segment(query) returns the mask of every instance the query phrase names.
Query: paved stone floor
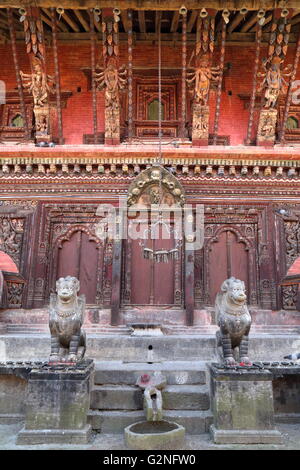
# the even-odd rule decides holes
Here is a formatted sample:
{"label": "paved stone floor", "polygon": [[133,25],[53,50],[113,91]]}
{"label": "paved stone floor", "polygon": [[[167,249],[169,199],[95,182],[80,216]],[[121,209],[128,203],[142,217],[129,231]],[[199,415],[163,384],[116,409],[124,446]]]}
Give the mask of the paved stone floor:
{"label": "paved stone floor", "polygon": [[[0,425],[0,450],[127,450],[124,442],[123,435],[113,434],[94,434],[91,442],[87,445],[38,445],[26,446],[16,445],[16,436],[18,432],[22,427],[22,424],[12,424],[10,425]],[[282,433],[284,440],[284,445],[217,445],[212,442],[208,434],[194,435],[186,435],[186,446],[181,450],[300,450],[300,424],[278,424],[277,429]]]}

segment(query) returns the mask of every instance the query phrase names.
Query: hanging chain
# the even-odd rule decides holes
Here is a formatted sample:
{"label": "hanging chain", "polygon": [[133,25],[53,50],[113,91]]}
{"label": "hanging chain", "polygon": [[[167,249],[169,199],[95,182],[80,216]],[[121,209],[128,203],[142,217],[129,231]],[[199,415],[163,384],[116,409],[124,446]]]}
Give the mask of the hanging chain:
{"label": "hanging chain", "polygon": [[159,163],[161,166],[162,160],[162,124],[162,100],[161,79],[161,18],[159,18],[158,31],[158,89],[159,107],[159,111],[158,115],[159,119]]}

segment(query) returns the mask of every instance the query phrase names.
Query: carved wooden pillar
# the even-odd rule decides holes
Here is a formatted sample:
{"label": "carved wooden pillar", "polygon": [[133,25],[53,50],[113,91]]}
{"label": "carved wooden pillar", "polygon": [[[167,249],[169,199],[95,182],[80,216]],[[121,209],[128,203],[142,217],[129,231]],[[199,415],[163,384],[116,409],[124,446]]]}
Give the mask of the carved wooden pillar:
{"label": "carved wooden pillar", "polygon": [[61,102],[60,72],[60,68],[59,65],[57,45],[57,25],[56,12],[54,8],[51,8],[52,31],[53,45],[53,51],[55,70],[56,94],[57,118],[58,116],[58,141],[61,146],[64,143],[63,134],[62,111]]}
{"label": "carved wooden pillar", "polygon": [[260,25],[257,19],[256,42],[256,51],[254,68],[253,77],[253,84],[251,97],[249,111],[249,119],[247,133],[246,141],[246,145],[251,145],[251,137],[253,124],[255,104],[256,96],[257,80],[257,76],[259,64],[260,50],[261,46],[262,28],[261,23]]}
{"label": "carved wooden pillar", "polygon": [[97,94],[95,76],[95,46],[96,41],[95,24],[95,18],[94,11],[90,9],[89,13],[90,19],[90,32],[91,54],[91,62],[92,84],[92,97],[93,119],[93,126],[94,140],[94,144],[98,143],[97,142],[97,126],[98,128],[97,121]]}
{"label": "carved wooden pillar", "polygon": [[216,101],[215,118],[214,122],[213,141],[213,145],[217,144],[218,131],[219,125],[220,110],[222,90],[222,84],[224,69],[225,53],[226,31],[226,23],[224,19],[222,26],[221,40],[220,63],[218,73],[218,83]]}
{"label": "carved wooden pillar", "polygon": [[133,45],[133,15],[132,10],[128,10],[128,26],[129,24],[128,31],[128,139],[130,143],[132,142],[133,132],[133,57],[132,53]]}
{"label": "carved wooden pillar", "polygon": [[274,232],[274,228],[275,222],[272,207],[270,204],[259,216],[258,223],[258,254],[259,276],[259,281],[260,307],[264,309],[272,309],[276,310],[277,306],[276,295],[276,261],[274,255],[276,251]]}
{"label": "carved wooden pillar", "polygon": [[112,9],[104,9],[102,12],[103,51],[103,58],[104,70],[99,74],[95,74],[99,89],[105,89],[105,145],[118,145],[120,142],[120,101],[119,92],[125,86],[126,80],[125,78],[126,74],[125,66],[119,68],[119,29],[118,25],[119,17]]}
{"label": "carved wooden pillar", "polygon": [[40,12],[39,8],[33,7],[28,7],[25,14],[22,19],[24,26],[26,49],[30,62],[31,70],[31,74],[26,74],[21,71],[20,73],[24,88],[29,90],[32,93],[34,105],[35,131],[35,137],[37,142],[48,142],[52,139],[50,125],[50,93],[54,91],[53,86],[54,78],[46,74],[45,49],[43,26],[40,16]]}
{"label": "carved wooden pillar", "polygon": [[277,9],[274,13],[270,36],[268,54],[268,58],[263,60],[263,65],[264,71],[257,75],[263,78],[259,89],[264,95],[264,100],[263,107],[260,113],[257,134],[257,145],[262,146],[269,147],[274,145],[276,137],[276,132],[278,112],[277,108],[278,104],[278,99],[280,94],[286,92],[286,84],[285,77],[291,76],[290,67],[283,67],[283,63],[287,52],[289,37],[291,26],[287,16],[282,17],[282,11]]}
{"label": "carved wooden pillar", "polygon": [[186,70],[187,48],[187,34],[186,36],[187,28],[187,12],[183,11],[182,16],[182,81],[181,88],[182,86],[181,95],[181,128],[180,135],[183,140],[186,136]]}
{"label": "carved wooden pillar", "polygon": [[113,253],[112,266],[112,280],[111,303],[111,324],[115,326],[119,324],[119,312],[121,300],[121,285],[122,263],[122,248],[123,244],[122,241],[123,219],[127,214],[123,214],[120,210],[120,222],[116,224],[116,235],[114,239]]}
{"label": "carved wooden pillar", "polygon": [[[188,65],[187,79],[187,83],[189,87],[193,98],[192,109],[192,146],[207,146],[209,135],[209,93],[211,82],[218,80],[219,71],[217,67],[212,67],[212,57],[214,46],[215,14],[215,10],[209,10],[207,16],[203,18],[199,15],[197,20],[196,33],[196,45]],[[193,67],[191,64],[193,58]]]}
{"label": "carved wooden pillar", "polygon": [[13,18],[12,12],[10,8],[7,9],[10,36],[12,49],[15,71],[18,90],[20,101],[20,107],[22,116],[24,121],[25,133],[25,138],[30,141],[31,134],[30,136],[29,124],[27,118],[25,102],[23,90],[19,65],[17,53],[16,42],[16,35]]}
{"label": "carved wooden pillar", "polygon": [[185,256],[185,298],[186,318],[188,326],[192,326],[194,321],[194,251],[189,249],[188,248],[189,243],[186,243]]}
{"label": "carved wooden pillar", "polygon": [[297,294],[296,309],[298,311],[300,311],[300,284],[299,282]]}
{"label": "carved wooden pillar", "polygon": [[300,55],[300,32],[299,30],[295,54],[294,58],[294,62],[292,72],[290,79],[288,91],[285,106],[283,119],[281,124],[280,135],[279,134],[280,143],[284,144],[285,140],[285,138],[286,126],[289,115],[289,111],[292,98],[292,95],[293,83],[296,77],[297,72],[299,63]]}

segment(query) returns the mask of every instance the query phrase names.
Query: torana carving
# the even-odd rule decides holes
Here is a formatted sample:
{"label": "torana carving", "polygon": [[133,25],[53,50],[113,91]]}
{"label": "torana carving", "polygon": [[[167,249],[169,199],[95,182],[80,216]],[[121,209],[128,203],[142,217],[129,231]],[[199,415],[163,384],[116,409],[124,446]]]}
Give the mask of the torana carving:
{"label": "torana carving", "polygon": [[[221,347],[224,362],[229,365],[234,365],[239,355],[239,361],[246,364],[250,364],[248,356],[248,337],[251,325],[251,318],[246,303],[247,297],[245,291],[245,286],[244,282],[232,277],[223,282],[221,288],[221,292],[217,294],[215,304],[217,324],[221,328],[217,333],[217,346]],[[238,349],[239,354],[236,353]]]}
{"label": "torana carving", "polygon": [[148,207],[151,205],[156,205],[160,202],[167,207],[173,205],[182,206],[185,200],[184,191],[178,180],[168,171],[161,166],[155,164],[154,166],[141,172],[135,180],[133,181],[128,190],[128,196],[127,200],[128,206],[132,206],[134,204],[138,204],[142,206]]}
{"label": "torana carving", "polygon": [[51,336],[51,352],[49,362],[76,362],[82,359],[85,353],[86,347],[86,338],[84,330],[81,328],[84,321],[85,305],[85,295],[78,296],[77,294],[80,288],[80,282],[74,277],[68,276],[60,279],[56,282],[57,294],[51,294],[50,300],[49,324]]}

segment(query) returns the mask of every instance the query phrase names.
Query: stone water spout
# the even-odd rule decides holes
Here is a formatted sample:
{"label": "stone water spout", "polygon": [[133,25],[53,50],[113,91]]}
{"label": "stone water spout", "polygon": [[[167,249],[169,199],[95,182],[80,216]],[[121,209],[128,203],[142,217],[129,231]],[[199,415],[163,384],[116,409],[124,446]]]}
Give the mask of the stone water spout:
{"label": "stone water spout", "polygon": [[185,435],[185,428],[177,423],[167,421],[163,419],[163,405],[162,390],[167,384],[167,380],[159,370],[151,374],[144,374],[139,377],[136,384],[143,391],[144,397],[144,408],[146,415],[146,421],[137,422],[125,428],[125,442],[130,449],[141,450],[180,449],[184,445]]}
{"label": "stone water spout", "polygon": [[146,413],[146,417],[147,421],[161,421],[163,418],[163,408],[162,395],[161,390],[165,387],[167,382],[165,377],[159,371],[155,371],[152,375],[146,374],[141,375],[136,383],[144,392],[144,408]]}

